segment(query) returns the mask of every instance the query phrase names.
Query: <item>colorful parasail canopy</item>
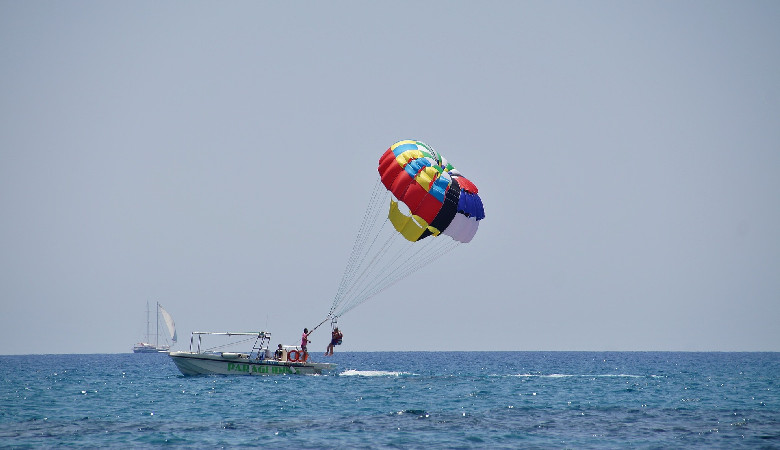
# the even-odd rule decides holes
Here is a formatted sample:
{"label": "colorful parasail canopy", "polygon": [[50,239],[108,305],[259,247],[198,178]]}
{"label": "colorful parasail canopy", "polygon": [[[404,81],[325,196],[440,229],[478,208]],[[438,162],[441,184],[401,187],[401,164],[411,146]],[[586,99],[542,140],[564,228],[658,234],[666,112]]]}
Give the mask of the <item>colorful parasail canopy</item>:
{"label": "colorful parasail canopy", "polygon": [[378,168],[382,183],[395,197],[391,200],[388,217],[396,230],[408,240],[414,242],[430,236],[448,235],[456,241],[466,243],[471,241],[478,229],[479,221],[485,217],[484,208],[476,185],[464,177],[441,155],[428,145],[415,140],[402,140],[392,145],[380,158]]}

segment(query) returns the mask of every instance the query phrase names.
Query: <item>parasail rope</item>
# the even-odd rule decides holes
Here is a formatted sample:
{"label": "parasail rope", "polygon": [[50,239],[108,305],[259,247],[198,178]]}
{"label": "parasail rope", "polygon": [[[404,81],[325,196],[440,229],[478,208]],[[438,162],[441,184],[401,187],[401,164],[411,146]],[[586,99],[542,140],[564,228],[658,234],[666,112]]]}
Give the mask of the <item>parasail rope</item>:
{"label": "parasail rope", "polygon": [[399,237],[392,225],[388,225],[387,209],[391,195],[378,178],[374,186],[348,261],[328,315],[315,329],[329,319],[335,319],[381,293],[401,280],[422,269],[458,246],[459,242],[443,235],[431,236],[417,242],[411,242]]}
{"label": "parasail rope", "polygon": [[[375,267],[375,263],[389,249],[392,241],[389,236],[381,245],[377,246],[377,242],[387,221],[382,221],[379,229],[379,233],[375,233],[371,242],[364,251],[365,243],[361,244],[361,253],[358,255],[357,262],[350,271],[344,289],[341,294],[340,298],[348,297],[351,291],[358,285],[366,280],[371,269]],[[372,258],[365,262],[370,257]]]}
{"label": "parasail rope", "polygon": [[[346,290],[343,297],[348,297],[356,288],[366,282],[372,277],[367,276],[377,270],[375,269],[377,260],[381,260],[391,247],[393,236],[389,236],[385,241],[384,244],[379,247],[374,255],[371,259],[365,266],[352,284],[351,282],[351,287]],[[369,254],[372,247],[373,249],[376,239],[375,239],[369,247]]]}
{"label": "parasail rope", "polygon": [[360,266],[365,257],[363,249],[370,235],[370,230],[376,226],[378,213],[382,209],[378,206],[382,203],[380,200],[388,195],[381,195],[384,191],[381,179],[377,179],[369,201],[369,205],[365,213],[350,256],[339,287],[329,314],[331,316],[355,274],[356,270],[355,268]]}
{"label": "parasail rope", "polygon": [[[451,251],[459,245],[459,242],[451,240],[443,245],[438,245],[441,249],[434,251],[427,251],[420,250],[413,256],[408,257],[399,264],[388,274],[382,279],[378,281],[368,290],[365,289],[350,302],[340,309],[339,315],[342,315],[384,291],[398,282],[409,277],[413,273],[418,271],[425,267],[436,259]],[[436,247],[438,244],[428,244],[426,248]]]}

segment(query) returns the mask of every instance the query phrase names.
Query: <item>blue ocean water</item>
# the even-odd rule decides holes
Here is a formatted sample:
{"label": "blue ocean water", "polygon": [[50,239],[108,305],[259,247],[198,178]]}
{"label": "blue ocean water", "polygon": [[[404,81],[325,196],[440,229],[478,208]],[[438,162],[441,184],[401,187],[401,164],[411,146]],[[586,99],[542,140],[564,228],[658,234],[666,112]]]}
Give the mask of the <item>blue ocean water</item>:
{"label": "blue ocean water", "polygon": [[145,447],[149,446],[214,447],[262,446],[283,447],[479,447],[600,448],[633,447],[780,448],[780,353],[554,352],[362,352],[315,358],[339,364],[334,374],[319,376],[217,376],[183,377],[166,354],[52,355],[0,356],[0,447]]}

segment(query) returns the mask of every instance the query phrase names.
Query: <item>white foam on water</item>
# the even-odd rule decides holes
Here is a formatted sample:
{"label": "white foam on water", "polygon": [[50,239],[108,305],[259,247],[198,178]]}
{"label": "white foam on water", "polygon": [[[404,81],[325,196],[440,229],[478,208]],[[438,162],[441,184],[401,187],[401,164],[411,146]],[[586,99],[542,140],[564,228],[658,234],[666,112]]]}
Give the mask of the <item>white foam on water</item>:
{"label": "white foam on water", "polygon": [[388,371],[374,370],[358,370],[348,369],[338,375],[343,376],[361,376],[370,377],[387,376],[391,376],[412,375],[411,373],[407,372]]}

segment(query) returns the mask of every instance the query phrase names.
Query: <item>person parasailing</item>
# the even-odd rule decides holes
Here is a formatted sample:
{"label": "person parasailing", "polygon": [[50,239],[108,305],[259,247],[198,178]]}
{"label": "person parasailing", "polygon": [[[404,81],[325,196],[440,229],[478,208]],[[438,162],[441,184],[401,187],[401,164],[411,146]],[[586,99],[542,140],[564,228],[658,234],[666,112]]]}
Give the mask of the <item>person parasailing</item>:
{"label": "person parasailing", "polygon": [[334,346],[342,344],[343,337],[343,333],[336,326],[332,332],[332,336],[331,341],[326,350],[325,356],[333,356]]}

